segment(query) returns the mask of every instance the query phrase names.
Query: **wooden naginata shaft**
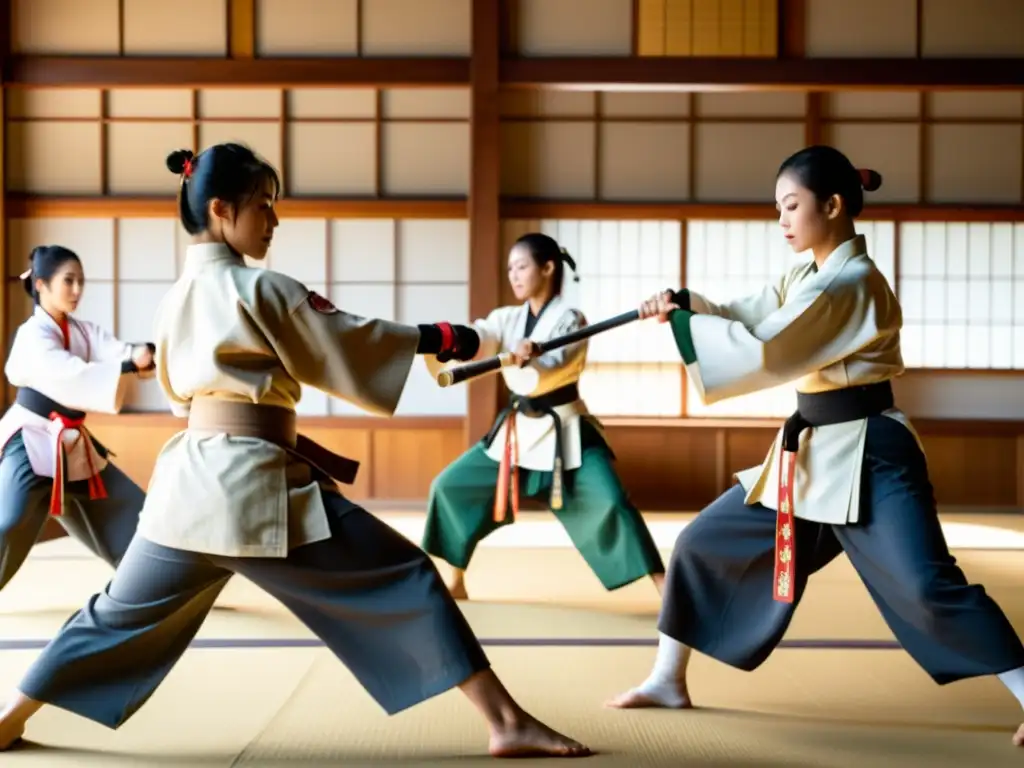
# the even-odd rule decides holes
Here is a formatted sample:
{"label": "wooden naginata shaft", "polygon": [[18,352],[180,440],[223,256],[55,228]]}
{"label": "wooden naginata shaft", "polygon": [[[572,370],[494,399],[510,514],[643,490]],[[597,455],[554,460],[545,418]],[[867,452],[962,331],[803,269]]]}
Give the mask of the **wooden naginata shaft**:
{"label": "wooden naginata shaft", "polygon": [[[440,387],[448,387],[499,370],[505,366],[514,364],[514,355],[510,352],[504,352],[498,355],[456,366],[441,372],[436,379]],[[639,310],[632,310],[546,341],[535,342],[541,354],[572,344],[601,333],[627,324],[639,319]]]}

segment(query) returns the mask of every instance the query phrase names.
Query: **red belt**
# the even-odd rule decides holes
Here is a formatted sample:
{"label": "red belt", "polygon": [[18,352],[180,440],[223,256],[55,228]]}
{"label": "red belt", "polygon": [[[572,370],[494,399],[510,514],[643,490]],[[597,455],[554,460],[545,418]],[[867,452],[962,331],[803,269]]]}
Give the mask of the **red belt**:
{"label": "red belt", "polygon": [[57,434],[56,439],[54,474],[49,513],[56,517],[62,516],[64,507],[64,467],[66,455],[63,442],[63,435],[68,430],[79,430],[81,437],[86,438],[86,456],[90,472],[88,480],[89,496],[90,500],[95,500],[107,498],[107,493],[104,483],[95,468],[92,456],[92,448],[88,430],[84,426],[84,418],[73,419],[53,411],[49,416],[50,420],[60,423],[61,427]]}

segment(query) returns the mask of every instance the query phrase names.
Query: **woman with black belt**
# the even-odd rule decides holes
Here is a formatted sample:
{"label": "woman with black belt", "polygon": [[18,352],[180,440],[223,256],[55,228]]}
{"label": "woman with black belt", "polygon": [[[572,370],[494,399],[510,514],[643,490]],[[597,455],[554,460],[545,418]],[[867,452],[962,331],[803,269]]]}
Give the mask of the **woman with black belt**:
{"label": "woman with black belt", "polygon": [[[738,474],[739,483],[701,512],[680,534],[671,557],[660,621],[658,654],[650,677],[609,703],[614,707],[690,707],[686,670],[691,648],[748,672],[763,664],[783,637],[810,576],[845,551],[899,643],[939,685],[981,675],[997,675],[1024,706],[1024,648],[1004,614],[980,585],[969,584],[949,551],[940,525],[923,449],[907,417],[896,407],[890,381],[904,371],[900,348],[901,309],[895,294],[868,254],[864,237],[855,233],[854,220],[863,209],[864,192],[879,188],[882,178],[873,171],[857,170],[842,153],[824,145],[800,150],[782,164],[777,176],[776,197],[783,233],[795,252],[814,254],[756,296],[718,306],[693,292],[665,292],[643,303],[640,315],[669,322],[687,372],[707,404],[795,381],[799,410],[785,422],[763,464]],[[1013,740],[1024,745],[1024,725]]]}
{"label": "woman with black belt", "polygon": [[27,293],[34,299],[34,312],[17,330],[4,371],[10,384],[17,388],[16,400],[0,422],[0,589],[15,575],[42,532],[48,515],[112,567],[119,562],[134,534],[145,497],[144,491],[108,460],[108,451],[90,435],[84,424],[87,411],[116,414],[122,406],[127,375],[151,376],[154,369],[153,345],[124,343],[94,323],[73,317],[82,294],[85,279],[80,258],[69,249],[54,245],[34,248],[29,269],[21,276]]}
{"label": "woman with black belt", "polygon": [[511,248],[508,263],[509,280],[519,304],[499,308],[472,325],[482,339],[477,358],[510,352],[517,364],[501,368],[505,382],[514,395],[511,404],[503,411],[488,435],[445,469],[432,483],[422,548],[449,563],[454,570],[449,589],[458,600],[468,598],[463,576],[478,543],[499,527],[514,522],[520,494],[536,498],[547,497],[551,509],[606,590],[614,590],[649,575],[660,592],[664,577],[663,562],[645,522],[630,500],[613,467],[614,455],[604,439],[600,422],[588,412],[577,387],[586,362],[587,340],[539,355],[536,344],[584,327],[585,317],[561,298],[565,266],[575,269],[574,261],[550,236],[534,233],[522,236]]}

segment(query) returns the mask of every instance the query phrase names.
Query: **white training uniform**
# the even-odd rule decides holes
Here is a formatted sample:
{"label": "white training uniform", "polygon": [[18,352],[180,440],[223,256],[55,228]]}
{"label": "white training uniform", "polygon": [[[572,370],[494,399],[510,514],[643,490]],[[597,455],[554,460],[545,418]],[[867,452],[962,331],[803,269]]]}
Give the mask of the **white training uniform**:
{"label": "white training uniform", "polygon": [[[691,311],[698,313],[689,318],[687,333],[697,359],[685,366],[703,401],[707,404],[793,382],[800,393],[817,393],[891,380],[904,371],[899,342],[902,313],[895,295],[867,252],[864,236],[857,236],[837,247],[819,270],[813,260],[799,265],[756,295],[718,306],[695,293],[690,293]],[[860,512],[861,472],[867,428],[867,418],[803,430],[800,439],[794,486],[795,517],[832,524],[856,523]],[[749,504],[758,503],[777,510],[779,466],[783,434],[781,429],[763,464],[737,473]],[[913,429],[905,415],[896,407],[883,413]],[[675,321],[672,328],[679,343],[681,329]]]}
{"label": "white training uniform", "polygon": [[[366,319],[338,310],[293,278],[275,271],[250,268],[224,244],[200,244],[189,246],[182,275],[162,300],[155,323],[158,380],[176,415],[187,416],[192,398],[201,397],[294,409],[301,397],[301,381],[379,415],[392,416],[407,381],[419,341],[418,328],[382,320]],[[242,436],[204,436],[186,430],[172,437],[158,457],[138,531],[150,541],[167,547],[234,557],[285,557],[295,547],[329,539],[331,534],[320,487],[316,481],[297,482],[285,472],[294,462],[283,448],[265,440]]]}
{"label": "white training uniform", "polygon": [[[5,374],[11,386],[31,388],[71,410],[116,414],[122,407],[127,378],[122,375],[122,363],[131,358],[132,346],[118,339],[94,323],[69,317],[67,339],[59,324],[41,307],[36,306],[33,313],[18,329],[5,368]],[[64,426],[59,420],[37,415],[15,402],[0,420],[0,446],[6,445],[13,435],[21,432],[33,471],[40,477],[54,477],[58,438]],[[84,480],[102,471],[107,465],[107,460],[98,454],[90,440],[82,440],[78,429],[66,429],[62,436],[67,463],[67,481]]]}

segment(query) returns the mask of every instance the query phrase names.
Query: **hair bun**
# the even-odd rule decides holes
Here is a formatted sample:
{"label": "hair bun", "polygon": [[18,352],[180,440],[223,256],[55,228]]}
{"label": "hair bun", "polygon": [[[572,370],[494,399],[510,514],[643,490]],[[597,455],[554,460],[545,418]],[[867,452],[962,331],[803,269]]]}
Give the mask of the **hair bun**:
{"label": "hair bun", "polygon": [[862,186],[865,191],[871,192],[879,189],[882,184],[882,176],[874,170],[866,169],[858,169]]}
{"label": "hair bun", "polygon": [[191,150],[185,149],[180,149],[172,152],[167,156],[166,161],[167,168],[176,175],[180,175],[184,173],[186,162],[194,158],[194,154]]}

